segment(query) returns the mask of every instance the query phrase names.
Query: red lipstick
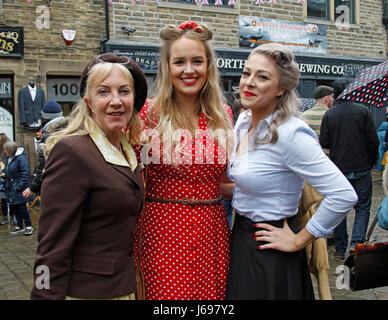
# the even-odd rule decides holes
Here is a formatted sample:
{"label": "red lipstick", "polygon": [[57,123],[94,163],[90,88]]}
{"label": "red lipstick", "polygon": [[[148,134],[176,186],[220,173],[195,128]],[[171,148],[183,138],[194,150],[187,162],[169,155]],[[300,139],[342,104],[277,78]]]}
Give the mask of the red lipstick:
{"label": "red lipstick", "polygon": [[256,96],[256,95],[248,91],[244,91],[243,94],[247,97],[251,97]]}

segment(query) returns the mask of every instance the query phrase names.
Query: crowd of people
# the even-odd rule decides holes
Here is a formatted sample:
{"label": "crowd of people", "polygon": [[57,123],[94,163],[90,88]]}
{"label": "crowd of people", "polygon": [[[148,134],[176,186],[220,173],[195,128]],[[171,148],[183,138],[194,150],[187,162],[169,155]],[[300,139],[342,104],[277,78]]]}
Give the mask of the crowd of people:
{"label": "crowd of people", "polygon": [[47,135],[51,128],[56,126],[55,122],[63,118],[62,108],[56,101],[49,101],[43,106],[42,113],[42,124],[36,138],[36,148],[39,155],[39,163],[36,171],[31,175],[29,163],[25,151],[23,147],[18,147],[16,143],[10,139],[3,133],[1,133],[0,142],[0,152],[1,156],[0,169],[0,188],[1,206],[3,218],[0,221],[1,225],[9,224],[14,227],[10,230],[10,234],[15,235],[23,234],[26,235],[32,235],[33,229],[27,204],[40,194],[40,188],[42,181],[42,174],[45,164],[45,158],[42,147],[45,141]]}
{"label": "crowd of people", "polygon": [[[300,74],[293,53],[281,44],[264,44],[252,50],[243,69],[238,92],[240,99],[230,107],[225,103],[211,41],[214,33],[204,24],[187,21],[179,25],[168,25],[160,30],[161,45],[159,67],[152,96],[148,94],[146,76],[132,59],[110,53],[99,55],[90,60],[82,73],[80,87],[81,100],[65,119],[55,104],[49,103],[47,120],[57,119],[50,130],[44,125],[37,172],[31,184],[28,163],[13,141],[4,143],[5,160],[4,175],[6,200],[17,221],[14,233],[32,234],[26,203],[34,194],[41,194],[37,252],[34,270],[42,264],[50,269],[50,287],[41,289],[34,283],[30,299],[135,299],[135,264],[139,264],[144,275],[145,295],[146,300],[196,300],[315,299],[304,247],[317,239],[335,236],[336,257],[341,258],[366,236],[371,200],[371,169],[377,160],[378,144],[377,132],[368,110],[361,105],[334,100],[345,88],[343,83],[318,87],[315,94],[318,105],[301,117],[297,88]],[[297,213],[302,190],[307,185],[323,196],[319,206],[306,224],[301,226]],[[346,215],[353,206],[357,212],[349,249],[346,230]],[[386,212],[387,200],[379,212]]]}

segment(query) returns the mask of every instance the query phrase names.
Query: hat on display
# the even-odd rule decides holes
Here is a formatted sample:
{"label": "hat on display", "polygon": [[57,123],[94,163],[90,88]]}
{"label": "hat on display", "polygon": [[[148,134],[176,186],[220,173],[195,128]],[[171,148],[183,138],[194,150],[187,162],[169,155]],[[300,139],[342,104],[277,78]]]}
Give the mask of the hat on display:
{"label": "hat on display", "polygon": [[49,101],[43,106],[42,113],[42,118],[47,120],[51,120],[56,118],[58,117],[62,117],[63,115],[62,109],[60,105],[55,101]]}
{"label": "hat on display", "polygon": [[314,96],[316,100],[320,99],[328,95],[333,93],[334,92],[333,88],[323,85],[321,85],[317,87],[314,92]]}
{"label": "hat on display", "polygon": [[147,96],[147,81],[145,76],[143,72],[139,66],[131,59],[125,56],[119,56],[113,53],[106,53],[95,57],[91,60],[83,71],[80,82],[80,96],[84,97],[86,89],[86,85],[89,73],[93,66],[99,63],[118,63],[122,65],[129,70],[134,80],[135,99],[134,103],[134,107],[137,111],[141,110],[146,100]]}

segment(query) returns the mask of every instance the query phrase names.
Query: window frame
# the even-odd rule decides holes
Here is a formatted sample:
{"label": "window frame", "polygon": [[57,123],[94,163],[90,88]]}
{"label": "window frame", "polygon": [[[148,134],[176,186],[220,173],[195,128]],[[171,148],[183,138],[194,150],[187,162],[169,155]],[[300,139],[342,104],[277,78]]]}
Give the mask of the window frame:
{"label": "window frame", "polygon": [[[237,1],[236,5],[233,6],[233,8],[225,6],[205,5],[201,4],[197,5],[193,2],[184,3],[187,1],[160,1],[156,7],[163,8],[182,10],[198,11],[203,12],[209,12],[221,14],[226,14],[239,16],[240,12],[240,8],[239,7],[240,1]],[[228,1],[224,0],[226,2]]]}
{"label": "window frame", "polygon": [[331,19],[331,1],[328,1],[326,0],[325,6],[326,8],[326,18],[317,17],[313,16],[308,16],[308,3],[309,1],[307,0],[306,3],[306,17],[310,19],[314,19],[321,20],[330,21]]}
{"label": "window frame", "polygon": [[[228,5],[228,0],[222,0],[223,4],[221,5],[215,5],[215,1],[213,0],[208,0],[209,4],[209,5],[202,5],[204,6],[219,8],[235,9],[236,5]],[[201,6],[202,4],[199,4],[197,5],[194,0],[168,0],[173,3],[177,3],[189,5]],[[197,0],[200,2],[201,3],[201,0]]]}
{"label": "window frame", "polygon": [[[335,0],[328,0],[328,7],[327,5],[329,12],[329,19],[323,19],[315,17],[309,17],[307,14],[307,6],[308,0],[304,2],[303,9],[303,13],[304,21],[307,22],[315,22],[315,23],[319,22],[320,24],[335,25],[336,21],[335,12]],[[354,2],[354,14],[353,21],[350,22],[350,27],[358,27],[360,24],[360,0],[353,0]]]}

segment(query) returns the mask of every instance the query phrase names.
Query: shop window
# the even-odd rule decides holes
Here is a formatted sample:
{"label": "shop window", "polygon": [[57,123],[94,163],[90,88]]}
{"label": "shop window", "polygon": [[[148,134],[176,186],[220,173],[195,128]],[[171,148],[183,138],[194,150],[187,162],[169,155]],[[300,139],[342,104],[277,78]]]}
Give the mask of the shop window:
{"label": "shop window", "polygon": [[47,92],[47,100],[53,100],[59,103],[62,107],[63,112],[64,116],[68,115],[76,104],[80,99],[79,88],[80,77],[60,76],[47,76],[46,86]]}
{"label": "shop window", "polygon": [[308,0],[307,5],[307,15],[308,17],[321,19],[328,20],[330,19],[329,14],[329,12],[330,2],[326,0]]}
{"label": "shop window", "polygon": [[384,0],[383,5],[383,23],[388,31],[388,0]]}
{"label": "shop window", "polygon": [[[228,0],[221,0],[222,4],[216,5],[215,2],[217,1],[213,0],[208,0],[209,4],[204,5],[207,6],[212,6],[230,8],[234,8],[234,6],[232,5],[228,5]],[[175,2],[189,4],[197,5],[194,0],[170,0],[170,2]],[[202,4],[202,0],[198,0],[198,6],[201,2]]]}
{"label": "shop window", "polygon": [[324,20],[332,21],[343,20],[350,24],[356,24],[356,8],[359,0],[308,0],[306,6],[307,10],[305,11],[305,15],[309,18]]}
{"label": "shop window", "polygon": [[335,20],[340,19],[342,15],[349,18],[349,23],[354,25],[355,21],[355,0],[335,0],[334,3],[335,11],[334,9],[334,14]]}

